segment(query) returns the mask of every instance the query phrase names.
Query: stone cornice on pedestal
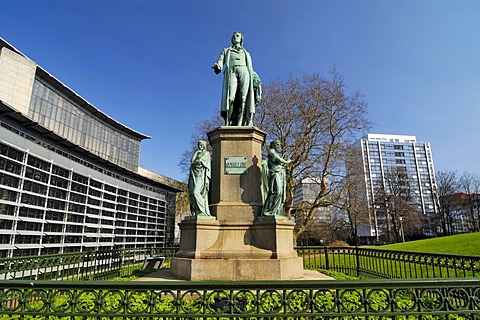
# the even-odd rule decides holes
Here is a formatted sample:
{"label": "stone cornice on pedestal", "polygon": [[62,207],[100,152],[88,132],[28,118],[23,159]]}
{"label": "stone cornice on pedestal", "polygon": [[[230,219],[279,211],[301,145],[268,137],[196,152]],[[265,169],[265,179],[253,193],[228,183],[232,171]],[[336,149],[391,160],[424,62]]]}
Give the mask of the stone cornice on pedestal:
{"label": "stone cornice on pedestal", "polygon": [[208,133],[209,142],[213,145],[218,139],[222,140],[227,139],[232,141],[245,139],[245,136],[251,136],[251,140],[257,143],[263,144],[265,140],[266,133],[254,126],[250,127],[223,126],[222,126]]}

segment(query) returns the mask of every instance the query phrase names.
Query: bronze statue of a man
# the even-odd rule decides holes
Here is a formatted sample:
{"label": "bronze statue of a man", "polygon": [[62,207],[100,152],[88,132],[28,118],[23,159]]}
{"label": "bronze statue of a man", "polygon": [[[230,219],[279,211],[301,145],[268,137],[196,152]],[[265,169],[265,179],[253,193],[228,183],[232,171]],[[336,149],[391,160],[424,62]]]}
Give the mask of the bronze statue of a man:
{"label": "bronze statue of a man", "polygon": [[253,126],[253,116],[255,112],[255,106],[259,99],[257,90],[257,95],[255,95],[254,86],[254,79],[260,83],[258,75],[254,74],[251,56],[243,47],[243,35],[239,32],[234,32],[231,40],[232,46],[223,49],[217,61],[213,66],[214,72],[218,74],[224,69],[224,75],[222,92],[221,115],[225,120],[225,126]]}

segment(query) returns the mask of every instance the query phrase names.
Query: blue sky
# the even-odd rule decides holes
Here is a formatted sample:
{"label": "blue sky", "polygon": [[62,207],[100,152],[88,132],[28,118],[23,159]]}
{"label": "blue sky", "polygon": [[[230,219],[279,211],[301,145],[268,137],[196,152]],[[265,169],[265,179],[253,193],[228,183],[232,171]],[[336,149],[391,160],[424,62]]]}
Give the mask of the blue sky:
{"label": "blue sky", "polygon": [[374,124],[372,133],[417,135],[417,140],[431,142],[436,170],[450,170],[479,172],[480,147],[477,141],[480,137],[480,1],[445,0],[294,0],[238,1],[234,8],[229,1],[193,0],[1,0],[0,36],[98,108],[127,126],[153,138],[142,142],[140,166],[182,181],[185,177],[178,166],[183,151],[189,148],[191,134],[196,122],[213,116],[220,102],[222,76],[214,74],[211,68],[222,48],[229,45],[232,32],[238,30],[245,35],[245,47],[252,55],[254,67],[263,82],[317,72],[326,75],[333,66],[345,77],[348,91],[361,90],[368,105],[368,116]]}

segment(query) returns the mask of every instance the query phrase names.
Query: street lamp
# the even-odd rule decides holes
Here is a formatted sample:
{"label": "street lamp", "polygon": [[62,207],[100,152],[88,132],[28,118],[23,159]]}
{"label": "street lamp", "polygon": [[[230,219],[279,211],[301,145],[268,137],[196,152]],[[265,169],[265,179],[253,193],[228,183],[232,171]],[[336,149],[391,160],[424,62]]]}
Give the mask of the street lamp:
{"label": "street lamp", "polygon": [[402,239],[402,242],[405,242],[404,232],[403,225],[403,218],[401,215],[399,218],[400,223],[400,227]]}

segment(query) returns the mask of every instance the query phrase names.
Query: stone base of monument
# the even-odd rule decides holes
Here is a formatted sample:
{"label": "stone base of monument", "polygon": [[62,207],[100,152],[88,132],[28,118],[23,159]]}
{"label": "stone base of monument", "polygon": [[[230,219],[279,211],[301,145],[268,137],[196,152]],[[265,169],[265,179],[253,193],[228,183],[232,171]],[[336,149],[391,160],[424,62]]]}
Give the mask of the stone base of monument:
{"label": "stone base of monument", "polygon": [[294,223],[284,217],[261,217],[262,202],[261,183],[262,146],[265,141],[265,133],[255,127],[220,127],[208,133],[212,149],[211,181],[210,186],[210,211],[212,216],[188,216],[179,224],[181,232],[180,249],[175,258],[172,258],[170,273],[178,279],[193,280],[280,280],[301,279],[303,275],[303,264],[293,248],[293,235]]}
{"label": "stone base of monument", "polygon": [[270,281],[303,279],[303,269],[297,267],[302,265],[301,258],[279,259],[272,260],[264,259],[198,259],[176,258],[172,264],[172,268],[176,271],[170,274],[179,279],[194,281]]}
{"label": "stone base of monument", "polygon": [[298,257],[292,245],[293,223],[287,220],[273,220],[257,221],[251,224],[232,223],[222,224],[216,220],[188,220],[180,223],[181,233],[181,238],[187,241],[181,241],[180,249],[176,257],[172,258],[170,271],[173,276],[180,279],[196,281],[217,280],[235,280],[240,281],[263,280],[284,280],[301,279],[303,275],[303,264],[302,259]]}

